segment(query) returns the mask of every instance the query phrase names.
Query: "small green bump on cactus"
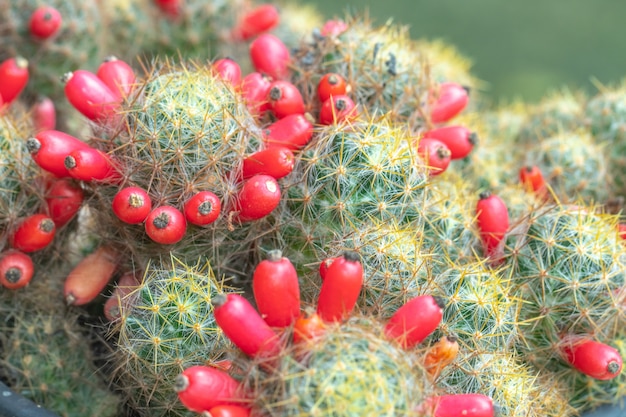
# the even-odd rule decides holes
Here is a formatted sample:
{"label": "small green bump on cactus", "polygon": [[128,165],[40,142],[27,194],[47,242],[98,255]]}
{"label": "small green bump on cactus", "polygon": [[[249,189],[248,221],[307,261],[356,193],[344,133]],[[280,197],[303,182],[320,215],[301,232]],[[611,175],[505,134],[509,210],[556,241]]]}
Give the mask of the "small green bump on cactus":
{"label": "small green bump on cactus", "polygon": [[373,320],[356,317],[341,325],[330,325],[319,339],[305,347],[306,351],[297,346],[288,350],[282,355],[280,368],[270,374],[261,375],[253,370],[244,382],[255,390],[256,407],[263,415],[276,416],[320,416],[353,417],[385,415],[390,416],[417,416],[416,408],[430,391],[425,373],[416,357],[385,339],[381,325]]}
{"label": "small green bump on cactus", "polygon": [[209,363],[221,358],[230,345],[214,320],[211,298],[224,291],[224,284],[216,279],[208,263],[186,264],[172,256],[170,260],[162,260],[149,263],[145,271],[142,284],[121,303],[120,319],[111,335],[117,347],[112,359],[117,371],[113,380],[125,394],[132,407],[147,416],[185,416],[190,414],[178,400],[172,385],[176,376],[184,369],[190,366]]}

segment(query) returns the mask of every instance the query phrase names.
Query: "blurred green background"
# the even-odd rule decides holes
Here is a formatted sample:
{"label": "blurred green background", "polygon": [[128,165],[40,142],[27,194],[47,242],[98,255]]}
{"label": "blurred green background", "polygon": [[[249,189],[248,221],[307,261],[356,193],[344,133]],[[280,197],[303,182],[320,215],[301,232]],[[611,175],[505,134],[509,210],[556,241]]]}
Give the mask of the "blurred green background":
{"label": "blurred green background", "polygon": [[486,93],[495,104],[519,98],[533,103],[549,92],[565,86],[575,89],[581,89],[591,94],[597,91],[597,85],[612,85],[626,77],[626,1],[616,0],[360,0],[345,1],[337,0],[308,0],[326,16],[343,16],[345,10],[356,11],[369,10],[370,17],[377,23],[383,23],[390,17],[397,23],[409,25],[412,38],[442,39],[456,46],[458,50],[472,61],[474,74],[486,83]]}

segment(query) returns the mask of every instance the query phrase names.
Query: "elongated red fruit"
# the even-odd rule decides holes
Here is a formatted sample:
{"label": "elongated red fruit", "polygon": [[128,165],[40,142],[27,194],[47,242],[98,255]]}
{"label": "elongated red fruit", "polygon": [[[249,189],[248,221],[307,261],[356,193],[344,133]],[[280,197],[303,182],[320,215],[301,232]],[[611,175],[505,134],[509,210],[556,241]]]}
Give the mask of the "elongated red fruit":
{"label": "elongated red fruit", "polygon": [[485,256],[497,262],[502,256],[504,237],[509,228],[509,217],[506,205],[502,199],[496,195],[494,195],[487,191],[480,193],[476,208],[476,219],[483,246]]}
{"label": "elongated red fruit", "polygon": [[293,114],[305,114],[305,106],[303,98],[300,92],[296,86],[288,81],[279,80],[271,83],[267,98],[269,103],[269,108],[276,118],[280,119]]}
{"label": "elongated red fruit", "polygon": [[281,250],[274,250],[269,252],[267,259],[260,262],[256,267],[253,274],[253,293],[259,312],[267,324],[273,327],[286,327],[294,323],[300,314],[300,292],[298,276],[295,268],[289,259],[282,256]]}
{"label": "elongated red fruit", "polygon": [[5,106],[11,104],[20,94],[27,84],[29,79],[28,61],[22,57],[8,58],[0,64],[0,95]]}
{"label": "elongated red fruit", "polygon": [[429,138],[423,138],[419,141],[418,148],[418,153],[422,159],[428,170],[429,176],[436,176],[441,174],[446,171],[449,166],[451,159],[451,155],[449,150],[445,144],[437,139]]}
{"label": "elongated red fruit", "polygon": [[26,145],[34,161],[43,169],[53,174],[58,177],[69,177],[70,175],[65,165],[65,158],[73,151],[79,149],[86,149],[90,146],[82,141],[68,134],[55,130],[47,130],[37,133],[34,137],[27,140]]}
{"label": "elongated red fruit", "polygon": [[245,41],[272,29],[278,24],[280,19],[278,9],[273,4],[262,4],[247,12],[233,29],[232,34],[234,39]]}
{"label": "elongated red fruit", "polygon": [[292,172],[295,164],[295,158],[293,152],[287,148],[277,147],[274,147],[259,151],[247,157],[243,161],[242,176],[244,180],[248,179],[256,175],[261,174],[268,175],[276,179],[283,178]]}
{"label": "elongated red fruit", "polygon": [[134,71],[130,65],[124,61],[119,59],[114,56],[110,56],[105,59],[96,72],[96,76],[101,79],[106,86],[120,99],[127,98],[131,93],[136,81],[136,77]]}
{"label": "elongated red fruit", "polygon": [[67,179],[55,179],[47,190],[45,199],[47,204],[49,214],[58,229],[69,222],[76,214],[82,206],[84,199],[84,193],[81,187],[76,184],[71,180]]}
{"label": "elongated red fruit", "polygon": [[232,377],[226,372],[211,366],[197,365],[186,369],[174,379],[174,388],[178,395],[180,401],[190,410],[197,413],[202,413],[207,412],[212,408],[221,405],[232,404],[242,400],[239,386],[239,382]]}
{"label": "elongated red fruit", "polygon": [[623,360],[618,350],[609,345],[579,336],[568,336],[563,339],[561,349],[567,362],[579,371],[595,379],[602,380],[609,380],[614,378],[620,374],[622,369]]}
{"label": "elongated red fruit", "polygon": [[271,87],[271,79],[267,76],[258,72],[252,72],[244,77],[242,80],[241,85],[242,94],[248,110],[254,115],[261,114],[270,108],[269,107],[268,94]]}
{"label": "elongated red fruit", "polygon": [[53,101],[47,97],[42,97],[34,104],[32,111],[32,116],[34,127],[36,132],[40,132],[46,130],[54,130],[56,126],[56,109]]}
{"label": "elongated red fruit", "polygon": [[385,334],[388,339],[397,341],[403,348],[408,349],[418,345],[438,327],[443,317],[443,301],[430,295],[422,295],[414,298],[408,301],[394,313],[385,325]]}
{"label": "elongated red fruit", "polygon": [[241,68],[237,62],[230,58],[224,58],[216,60],[212,65],[212,68],[215,73],[218,74],[221,79],[228,82],[233,86],[236,87],[240,86],[241,82]]}
{"label": "elongated red fruit", "polygon": [[117,282],[116,286],[107,300],[104,304],[103,308],[103,312],[106,319],[111,322],[115,321],[121,317],[121,308],[123,304],[128,304],[129,301],[127,296],[136,290],[139,284],[139,280],[133,272],[128,272],[121,276]]}
{"label": "elongated red fruit", "polygon": [[70,176],[78,180],[87,181],[99,181],[112,183],[120,179],[120,175],[115,166],[115,164],[109,155],[95,148],[83,148],[72,151],[65,159],[64,162]]}
{"label": "elongated red fruit", "polygon": [[424,133],[423,138],[434,138],[444,143],[449,148],[452,160],[461,159],[467,157],[473,149],[479,139],[476,134],[466,127],[457,125],[455,126],[444,126],[430,130]]}
{"label": "elongated red fruit", "polygon": [[363,285],[364,275],[363,267],[360,261],[358,254],[354,252],[346,252],[335,259],[327,268],[320,292],[317,305],[317,312],[324,321],[329,322],[337,322],[342,321],[348,318],[355,306]]}
{"label": "elongated red fruit", "polygon": [[271,34],[260,34],[250,45],[249,54],[254,67],[260,73],[268,75],[274,79],[278,80],[287,78],[289,74],[290,53],[288,48],[281,39]]}
{"label": "elongated red fruit", "polygon": [[280,352],[281,346],[279,337],[263,319],[250,303],[245,298],[238,294],[219,294],[212,299],[211,302],[214,308],[214,316],[217,323],[227,337],[240,349],[246,354],[253,357],[273,358]]}
{"label": "elongated red fruit", "polygon": [[431,122],[436,124],[447,122],[462,112],[469,102],[469,89],[459,84],[451,82],[447,82],[441,84],[436,95],[435,100],[431,107]]}
{"label": "elongated red fruit", "polygon": [[521,182],[526,188],[528,190],[532,192],[539,197],[547,197],[548,190],[546,182],[540,169],[538,166],[534,165],[535,166],[526,166],[521,168],[519,172],[519,177]]}
{"label": "elongated red fruit", "polygon": [[9,250],[4,252],[0,256],[0,285],[11,290],[22,288],[29,284],[34,274],[34,265],[31,257],[25,253],[15,250]]}
{"label": "elongated red fruit", "polygon": [[239,192],[235,202],[233,212],[235,215],[235,219],[241,222],[246,222],[260,219],[268,215],[278,206],[281,196],[280,186],[274,177],[262,174],[258,174],[244,181],[242,189]]}
{"label": "elongated red fruit", "polygon": [[53,220],[48,216],[44,214],[33,214],[23,219],[17,228],[11,236],[11,243],[13,247],[27,253],[34,252],[42,249],[49,245],[54,238],[56,231],[56,227]]}
{"label": "elongated red fruit", "polygon": [[85,70],[79,70],[65,74],[63,77],[65,95],[69,102],[82,114],[90,120],[104,122],[112,122],[118,119],[117,111],[119,110],[121,102],[120,96],[112,91],[97,75]]}
{"label": "elongated red fruit", "polygon": [[251,414],[251,409],[247,408],[237,405],[220,405],[210,409],[207,417],[249,417]]}
{"label": "elongated red fruit", "polygon": [[486,395],[478,394],[451,394],[431,397],[425,400],[421,411],[425,411],[425,415],[435,417],[495,417],[495,411],[492,399]]}
{"label": "elongated red fruit", "polygon": [[118,266],[118,258],[116,253],[110,248],[105,246],[101,246],[81,260],[70,272],[66,278],[64,284],[64,296],[67,304],[77,306],[86,304],[94,300],[102,291],[111,280]]}
{"label": "elongated red fruit", "polygon": [[314,126],[310,119],[311,116],[306,114],[292,114],[280,119],[266,127],[264,131],[264,142],[268,148],[275,147],[284,147],[293,151],[297,151],[306,145],[312,139]]}

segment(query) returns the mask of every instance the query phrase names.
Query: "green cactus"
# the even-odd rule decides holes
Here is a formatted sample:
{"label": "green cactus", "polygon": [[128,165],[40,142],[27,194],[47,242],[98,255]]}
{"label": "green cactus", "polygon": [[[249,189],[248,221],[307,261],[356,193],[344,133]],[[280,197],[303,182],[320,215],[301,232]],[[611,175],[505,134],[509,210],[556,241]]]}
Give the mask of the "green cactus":
{"label": "green cactus", "polygon": [[173,256],[169,259],[155,260],[147,265],[141,285],[121,302],[120,318],[110,336],[116,348],[111,359],[116,371],[111,378],[124,394],[133,409],[145,416],[187,416],[191,415],[179,401],[172,387],[175,378],[185,367],[210,363],[222,357],[229,345],[215,321],[211,298],[224,290],[224,284],[215,278],[209,265],[200,261],[195,264],[185,264]]}
{"label": "green cactus", "polygon": [[282,356],[279,368],[272,373],[264,376],[253,370],[248,375],[247,384],[255,390],[256,408],[262,415],[275,416],[318,416],[353,417],[381,415],[386,416],[418,416],[416,409],[431,389],[419,362],[415,357],[384,338],[381,326],[377,322],[356,316],[342,325],[328,325],[323,336],[309,344],[287,350]]}

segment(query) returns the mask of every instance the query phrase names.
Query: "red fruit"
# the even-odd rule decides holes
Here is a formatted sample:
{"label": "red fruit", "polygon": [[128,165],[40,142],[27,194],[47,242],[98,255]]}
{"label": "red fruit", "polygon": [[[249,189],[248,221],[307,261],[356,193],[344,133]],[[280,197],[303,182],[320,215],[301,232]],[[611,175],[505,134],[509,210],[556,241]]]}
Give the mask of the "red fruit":
{"label": "red fruit", "polygon": [[385,334],[388,339],[397,341],[404,349],[409,349],[419,344],[435,330],[439,325],[443,317],[443,301],[437,298],[429,295],[422,295],[414,298],[408,301],[394,313],[385,325]]}
{"label": "red fruit", "polygon": [[32,36],[39,39],[47,39],[55,35],[62,25],[62,15],[58,10],[50,6],[41,6],[36,9],[31,16],[29,23],[29,30]]}
{"label": "red fruit", "polygon": [[137,187],[126,187],[117,192],[112,201],[112,209],[115,215],[122,221],[129,224],[135,224],[142,223],[150,213],[152,204],[149,195],[144,189]]}
{"label": "red fruit", "polygon": [[145,230],[148,236],[154,241],[161,244],[173,244],[178,242],[184,237],[186,230],[186,221],[185,217],[180,210],[172,206],[165,205],[158,207],[151,211],[145,220]]}
{"label": "red fruit", "polygon": [[337,124],[346,121],[354,119],[358,114],[355,104],[351,98],[345,95],[339,95],[331,97],[322,103],[319,115],[319,122],[324,125]]}
{"label": "red fruit", "polygon": [[48,216],[44,214],[35,214],[24,218],[11,237],[11,243],[13,247],[27,253],[34,252],[43,249],[51,243],[55,236],[56,228],[54,221]]}
{"label": "red fruit", "polygon": [[255,115],[262,113],[269,109],[268,95],[271,87],[271,79],[268,77],[258,72],[254,72],[247,75],[242,79],[241,88],[245,103],[251,113]]}
{"label": "red fruit", "polygon": [[85,70],[76,70],[78,71],[68,73],[63,76],[64,88],[65,94],[69,102],[82,114],[90,120],[104,122],[113,122],[119,117],[116,112],[120,109],[121,100],[119,94],[112,91],[97,75]]}
{"label": "red fruit", "polygon": [[294,324],[293,335],[293,343],[313,342],[319,337],[323,335],[326,329],[326,325],[319,315],[315,312],[305,312],[298,317]]}
{"label": "red fruit", "polygon": [[40,132],[46,130],[54,130],[56,126],[56,111],[54,103],[49,97],[41,97],[33,107],[32,112],[33,123],[36,132]]}
{"label": "red fruit", "polygon": [[547,186],[545,180],[541,171],[539,167],[535,165],[536,166],[526,166],[521,168],[519,172],[519,177],[522,184],[530,191],[541,197],[546,196],[547,192]]}
{"label": "red fruit", "polygon": [[64,163],[71,177],[84,181],[99,181],[111,183],[119,180],[120,175],[116,168],[114,163],[110,156],[103,152],[94,148],[84,148],[74,150],[65,158]]}
{"label": "red fruit", "polygon": [[434,417],[494,417],[495,413],[493,401],[490,397],[480,394],[453,394],[449,395],[443,395],[434,397],[430,397],[425,401],[426,415]]}
{"label": "red fruit", "polygon": [[88,144],[72,136],[62,132],[54,130],[47,130],[37,133],[34,138],[27,139],[26,145],[34,161],[43,169],[53,174],[58,177],[66,177],[71,176],[65,166],[65,157],[75,150],[90,148]]}
{"label": "red fruit", "polygon": [[436,139],[426,138],[422,138],[419,142],[418,149],[418,153],[428,168],[429,176],[436,176],[441,174],[446,171],[450,163],[451,159],[450,151],[444,143]]}
{"label": "red fruit", "polygon": [[322,36],[333,37],[337,37],[348,29],[348,24],[341,20],[327,20],[324,24],[320,32]]}
{"label": "red fruit", "polygon": [[294,151],[298,150],[305,146],[311,139],[313,135],[313,125],[309,119],[311,116],[304,114],[292,114],[278,120],[267,127],[265,130],[264,144],[269,148],[274,147],[284,147]]}
{"label": "red fruit", "polygon": [[278,205],[280,201],[281,195],[280,187],[276,179],[268,175],[259,174],[254,176],[249,179],[244,181],[243,186],[239,193],[235,202],[233,211],[237,220],[243,222],[256,220],[264,217],[270,214]]}
{"label": "red fruit", "polygon": [[120,100],[128,97],[130,94],[136,82],[136,77],[134,71],[130,65],[114,56],[110,56],[105,59],[98,69],[96,75],[116,96]]}
{"label": "red fruit", "polygon": [[228,58],[224,58],[218,60],[213,63],[212,68],[215,73],[219,75],[219,77],[225,81],[229,82],[233,86],[239,86],[241,82],[241,69],[238,63],[232,59]]}
{"label": "red fruit", "polygon": [[248,40],[254,37],[272,29],[279,24],[279,13],[277,7],[271,4],[264,4],[258,6],[244,14],[244,15],[237,25],[233,30],[233,37],[237,40]]}
{"label": "red fruit", "polygon": [[245,298],[238,294],[221,294],[214,297],[211,301],[214,308],[214,316],[217,323],[228,338],[240,349],[246,354],[253,357],[273,358],[280,352],[281,346],[278,335],[273,331],[249,302]]}
{"label": "red fruit", "polygon": [[128,295],[137,289],[140,282],[134,273],[130,272],[121,276],[111,294],[103,306],[103,313],[106,319],[111,322],[118,320],[121,316],[121,312],[120,308],[123,305],[127,306],[129,303]]}
{"label": "red fruit", "polygon": [[586,375],[595,379],[602,380],[609,380],[614,378],[620,374],[622,369],[622,358],[618,350],[606,344],[578,336],[566,336],[562,341],[561,349],[565,360],[576,369]]}
{"label": "red fruit", "polygon": [[332,96],[345,95],[347,91],[347,83],[345,79],[340,75],[335,73],[327,73],[319,80],[317,91],[320,102],[324,102]]}
{"label": "red fruit", "polygon": [[29,78],[28,61],[22,57],[8,58],[0,64],[0,96],[5,106],[10,105],[19,95],[26,86],[28,82]]}
{"label": "red fruit", "polygon": [[305,114],[305,105],[301,94],[296,86],[287,81],[278,80],[271,83],[267,98],[269,103],[269,108],[276,118],[280,119],[293,114]]}
{"label": "red fruit", "polygon": [[186,219],[191,223],[198,226],[203,226],[208,225],[216,221],[220,214],[221,210],[221,203],[219,197],[211,191],[200,191],[195,194],[185,202],[183,211]]}
{"label": "red fruit", "polygon": [[174,19],[178,17],[180,14],[181,9],[183,0],[154,0],[155,3],[161,10],[164,13],[169,17]]}
{"label": "red fruit", "polygon": [[295,268],[288,258],[283,257],[280,250],[269,251],[268,259],[261,261],[256,267],[253,274],[253,293],[259,312],[267,324],[273,327],[286,327],[294,323],[300,314],[300,293],[298,277]]}
{"label": "red fruit", "polygon": [[208,416],[213,417],[250,417],[251,409],[236,405],[221,405],[211,408],[208,413]]}
{"label": "red fruit", "polygon": [[509,217],[506,205],[501,198],[487,191],[480,194],[476,209],[476,219],[481,238],[483,245],[485,256],[492,258],[496,261],[500,259],[502,255],[502,247],[501,243],[503,244],[505,235],[509,227]]}
{"label": "red fruit", "polygon": [[440,85],[437,93],[434,98],[434,102],[431,106],[431,122],[436,124],[439,123],[444,123],[450,120],[460,113],[467,106],[469,99],[469,89],[456,83],[447,82]]}
{"label": "red fruit", "polygon": [[428,348],[424,356],[424,367],[430,377],[433,380],[437,379],[443,369],[448,365],[454,361],[459,351],[459,344],[456,338],[457,337],[447,336],[438,340],[435,344]]}
{"label": "red fruit", "polygon": [[353,252],[347,252],[334,260],[327,270],[323,281],[318,300],[317,307],[317,312],[324,321],[329,322],[333,322],[342,321],[348,318],[355,306],[363,285],[364,274],[363,267],[357,254]]}
{"label": "red fruit", "polygon": [[276,147],[266,149],[256,152],[243,160],[242,177],[245,180],[259,174],[263,174],[268,175],[276,179],[282,178],[291,173],[295,164],[295,158],[292,151],[286,148]]}
{"label": "red fruit", "polygon": [[328,258],[326,259],[320,263],[319,270],[319,274],[322,281],[325,279],[328,268],[334,261],[337,258]]}
{"label": "red fruit", "polygon": [[1,255],[0,262],[0,284],[10,290],[22,288],[29,284],[34,274],[34,266],[31,257],[17,250],[8,250]]}
{"label": "red fruit", "polygon": [[424,133],[423,137],[436,139],[442,142],[447,146],[451,153],[450,157],[453,160],[465,158],[472,150],[478,141],[476,133],[471,132],[469,129],[463,126],[445,126],[430,130]]}
{"label": "red fruit", "polygon": [[190,410],[197,413],[207,412],[212,408],[221,405],[231,404],[240,400],[241,396],[239,389],[239,382],[233,378],[227,373],[214,367],[200,365],[196,365],[186,369],[174,379],[174,388],[178,395],[180,401]]}
{"label": "red fruit", "polygon": [[622,224],[618,224],[618,234],[619,236],[622,240],[626,240],[626,224],[620,223]]}
{"label": "red fruit", "polygon": [[102,246],[81,260],[70,272],[66,278],[64,284],[64,296],[67,304],[77,306],[86,304],[92,301],[98,296],[111,280],[118,266],[118,258],[116,253],[110,248]]}
{"label": "red fruit", "polygon": [[48,213],[55,224],[58,229],[68,223],[76,214],[82,206],[84,199],[84,193],[82,189],[72,181],[67,179],[55,179],[49,187],[46,194],[46,201],[48,209]]}
{"label": "red fruit", "polygon": [[283,79],[288,77],[289,73],[290,52],[287,46],[277,37],[271,34],[262,34],[255,39],[250,45],[249,54],[254,67],[259,72],[265,74],[275,79]]}

